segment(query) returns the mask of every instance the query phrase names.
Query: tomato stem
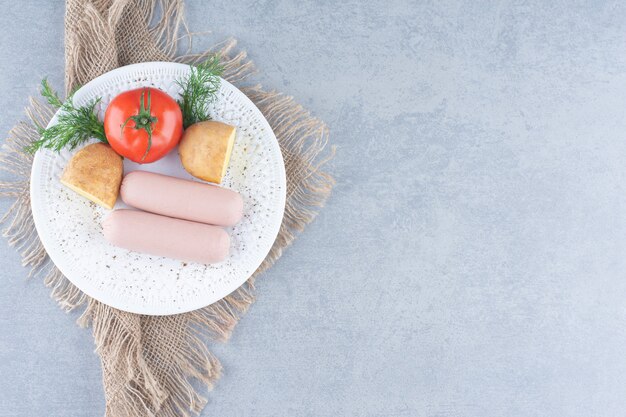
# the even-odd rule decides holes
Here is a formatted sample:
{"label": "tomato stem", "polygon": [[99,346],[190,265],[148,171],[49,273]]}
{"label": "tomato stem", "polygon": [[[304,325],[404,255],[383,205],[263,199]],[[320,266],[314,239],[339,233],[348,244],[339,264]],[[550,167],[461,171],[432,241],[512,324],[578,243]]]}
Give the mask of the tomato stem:
{"label": "tomato stem", "polygon": [[145,130],[148,134],[148,142],[146,150],[141,160],[143,161],[147,156],[152,144],[152,124],[158,121],[157,117],[153,116],[151,113],[151,93],[148,88],[147,107],[145,104],[145,89],[141,92],[140,102],[140,106],[138,114],[131,116],[121,125],[122,135],[123,137],[123,131],[129,121],[133,120],[135,124],[134,128],[138,130],[141,129]]}

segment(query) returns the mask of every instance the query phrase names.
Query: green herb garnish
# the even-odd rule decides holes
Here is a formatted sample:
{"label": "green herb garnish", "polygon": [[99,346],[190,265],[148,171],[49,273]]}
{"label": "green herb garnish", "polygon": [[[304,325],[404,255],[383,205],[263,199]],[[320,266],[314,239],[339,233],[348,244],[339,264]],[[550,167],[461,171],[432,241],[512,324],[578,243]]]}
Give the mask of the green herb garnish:
{"label": "green herb garnish", "polygon": [[[73,94],[69,95],[65,101],[61,100],[56,92],[52,89],[46,78],[42,82],[41,94],[51,106],[61,110],[58,117],[57,123],[49,128],[39,125],[37,127],[41,138],[24,149],[28,152],[33,153],[42,148],[50,149],[57,152],[67,146],[72,149],[92,138],[108,143],[105,135],[103,123],[99,120],[95,112],[96,105],[100,102],[100,98],[89,101],[86,106],[75,107],[72,100]],[[208,112],[208,105],[216,99],[216,94],[219,89],[222,75],[224,68],[220,63],[220,56],[214,55],[202,63],[191,67],[190,75],[186,79],[175,81],[182,89],[181,97],[178,103],[183,115],[183,127],[186,128],[195,123],[210,119]]]}
{"label": "green herb garnish", "polygon": [[99,102],[100,98],[92,100],[85,106],[75,107],[72,99],[73,93],[63,103],[58,95],[50,86],[47,79],[42,79],[42,85],[41,94],[47,101],[51,105],[57,109],[62,109],[59,114],[57,123],[49,128],[37,125],[38,130],[41,137],[26,148],[26,152],[33,153],[42,148],[52,149],[57,152],[67,146],[72,149],[92,138],[95,138],[105,143],[108,143],[105,135],[103,123],[98,118],[94,111],[96,106]]}
{"label": "green herb garnish", "polygon": [[178,102],[183,115],[183,127],[186,128],[195,123],[210,119],[207,106],[216,99],[216,94],[219,89],[222,75],[224,68],[220,63],[220,56],[214,55],[202,63],[195,66],[192,65],[190,74],[188,78],[184,80],[177,80],[177,84],[182,88],[181,98]]}

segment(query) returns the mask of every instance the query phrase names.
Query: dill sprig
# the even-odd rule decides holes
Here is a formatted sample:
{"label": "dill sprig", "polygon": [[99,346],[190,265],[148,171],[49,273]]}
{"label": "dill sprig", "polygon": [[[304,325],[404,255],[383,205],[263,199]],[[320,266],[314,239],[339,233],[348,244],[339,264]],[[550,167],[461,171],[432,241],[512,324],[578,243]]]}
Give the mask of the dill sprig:
{"label": "dill sprig", "polygon": [[195,66],[191,65],[191,71],[187,79],[177,80],[177,84],[182,88],[181,98],[178,102],[183,115],[183,126],[186,128],[195,123],[210,119],[208,112],[208,105],[216,99],[216,94],[219,89],[221,78],[224,68],[220,63],[220,56],[214,55],[202,63]]}
{"label": "dill sprig", "polygon": [[41,94],[51,106],[57,109],[61,109],[58,118],[57,123],[49,128],[37,125],[38,130],[41,138],[34,142],[26,148],[26,152],[33,153],[42,148],[52,149],[57,152],[67,146],[72,149],[92,138],[108,143],[105,135],[103,123],[100,121],[95,113],[95,107],[99,103],[100,98],[92,100],[85,106],[75,107],[73,103],[73,93],[63,102],[58,95],[51,87],[46,79],[42,79],[42,83]]}

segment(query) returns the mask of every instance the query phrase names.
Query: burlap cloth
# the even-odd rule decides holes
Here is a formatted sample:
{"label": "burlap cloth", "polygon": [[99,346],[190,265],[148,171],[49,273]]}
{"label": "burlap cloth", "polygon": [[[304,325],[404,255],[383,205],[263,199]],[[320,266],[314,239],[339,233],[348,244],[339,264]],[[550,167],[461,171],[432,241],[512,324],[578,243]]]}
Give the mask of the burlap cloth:
{"label": "burlap cloth", "polygon": [[[273,265],[283,251],[315,216],[317,208],[324,204],[333,186],[333,179],[319,168],[332,156],[332,151],[323,152],[327,139],[327,128],[290,98],[255,86],[242,89],[265,115],[279,140],[287,171],[287,198],[284,219],[277,239],[267,258],[246,284],[224,299],[208,307],[181,315],[158,317],[137,315],[117,310],[88,297],[70,283],[50,261],[36,233],[31,213],[29,194],[29,177],[33,157],[21,150],[38,137],[34,122],[46,126],[53,110],[33,99],[27,111],[30,120],[18,124],[10,132],[0,156],[0,167],[9,179],[0,183],[0,195],[16,200],[2,220],[5,225],[4,235],[21,253],[24,265],[31,269],[31,274],[44,276],[45,284],[52,288],[52,295],[65,310],[85,308],[78,322],[85,326],[91,324],[97,352],[101,358],[106,405],[105,415],[112,417],[137,416],[188,416],[198,414],[207,402],[197,388],[210,387],[220,377],[221,365],[208,349],[206,343],[211,340],[225,341],[242,315],[254,300],[253,285],[255,277]],[[182,0],[146,1],[142,0],[67,0],[65,22],[66,92],[114,68],[133,63],[158,60],[195,63],[214,51],[220,53],[226,68],[225,78],[239,87],[255,71],[245,52],[235,53],[235,41],[229,40],[202,54],[190,54],[191,35],[184,24]]]}

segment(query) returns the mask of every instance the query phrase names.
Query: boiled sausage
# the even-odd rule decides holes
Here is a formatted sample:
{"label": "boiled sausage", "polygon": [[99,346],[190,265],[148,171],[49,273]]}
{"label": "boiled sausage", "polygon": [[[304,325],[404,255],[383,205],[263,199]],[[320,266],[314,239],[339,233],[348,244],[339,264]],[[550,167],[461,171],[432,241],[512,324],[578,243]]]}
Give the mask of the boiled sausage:
{"label": "boiled sausage", "polygon": [[103,228],[105,239],[112,244],[133,251],[181,260],[207,264],[220,262],[228,256],[230,244],[230,239],[228,235],[222,228],[201,223],[197,223],[134,210],[117,210],[110,213],[103,221]]}
{"label": "boiled sausage", "polygon": [[243,210],[243,201],[239,194],[231,190],[217,186],[143,171],[135,171],[126,175],[122,183],[120,192],[123,201],[133,207],[154,213],[176,218],[222,226],[231,226],[235,224],[241,219]]}

